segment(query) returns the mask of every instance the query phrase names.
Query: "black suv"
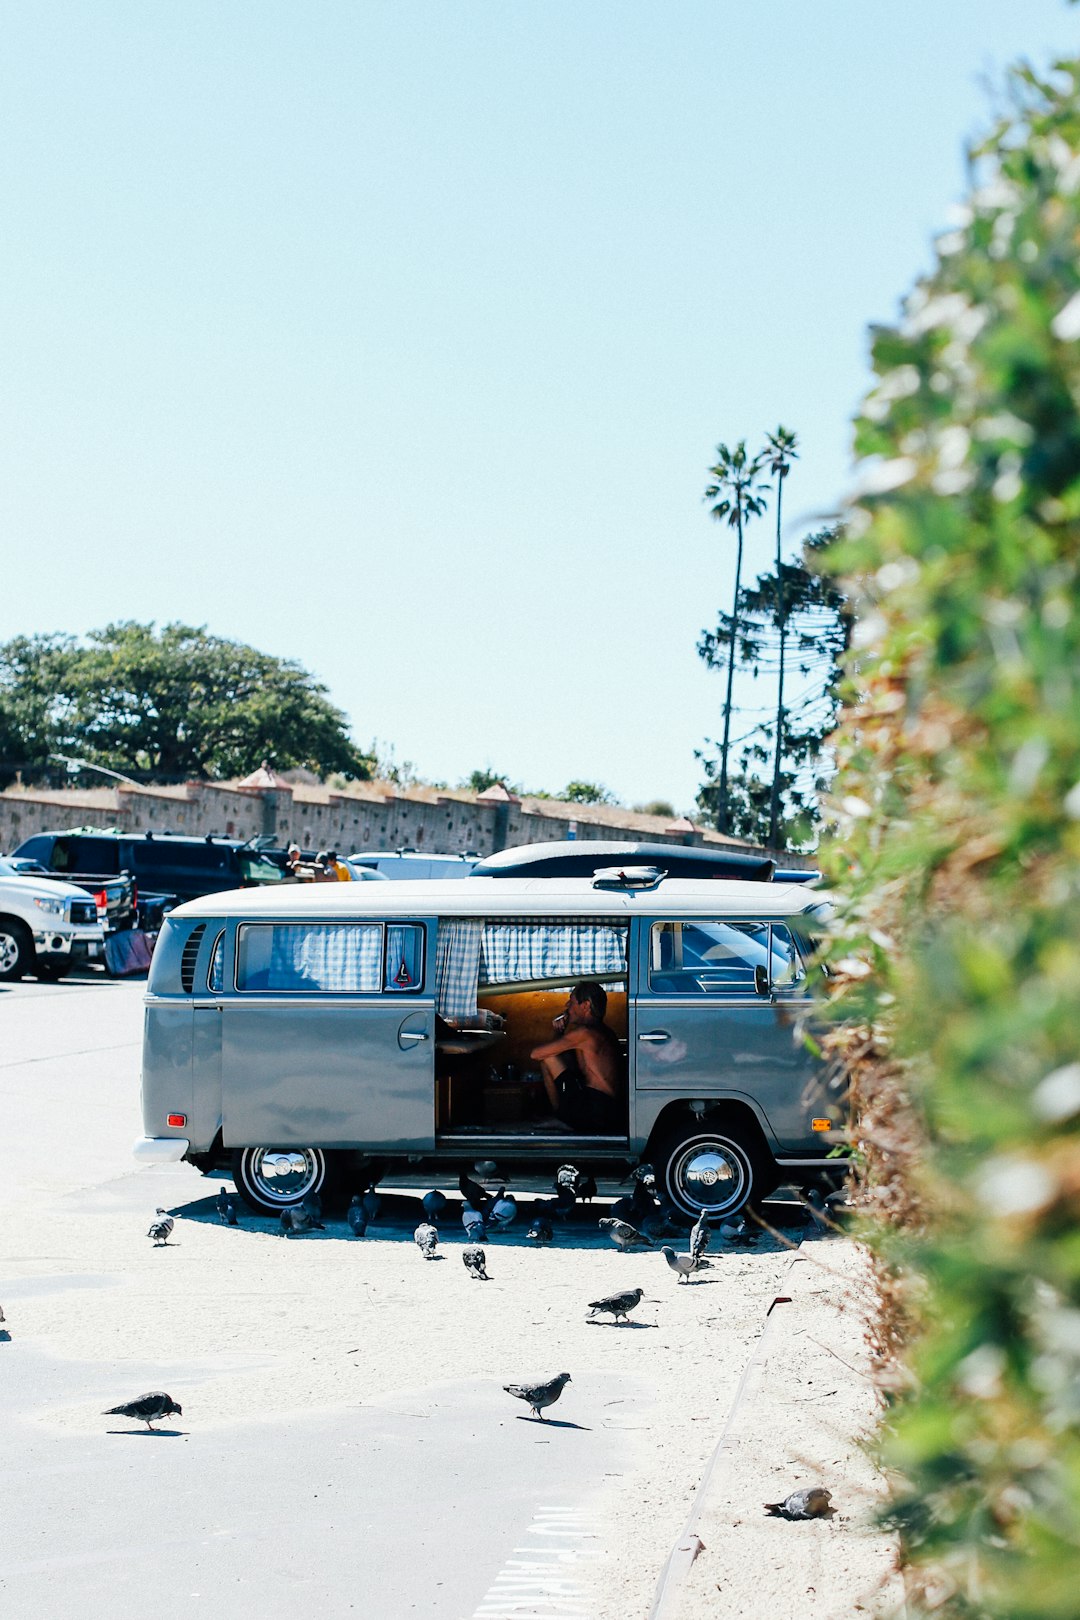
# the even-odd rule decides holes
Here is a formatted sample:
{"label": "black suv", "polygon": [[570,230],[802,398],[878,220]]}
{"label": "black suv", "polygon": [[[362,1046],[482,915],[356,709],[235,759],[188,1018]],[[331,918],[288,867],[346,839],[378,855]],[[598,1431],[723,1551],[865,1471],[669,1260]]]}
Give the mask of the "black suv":
{"label": "black suv", "polygon": [[27,838],[12,854],[34,860],[50,871],[104,877],[130,873],[135,879],[140,895],[163,894],[181,902],[218,891],[281,881],[284,876],[284,851],[265,851],[232,840],[209,837],[201,839],[167,834],[126,834],[91,830],[40,834]]}

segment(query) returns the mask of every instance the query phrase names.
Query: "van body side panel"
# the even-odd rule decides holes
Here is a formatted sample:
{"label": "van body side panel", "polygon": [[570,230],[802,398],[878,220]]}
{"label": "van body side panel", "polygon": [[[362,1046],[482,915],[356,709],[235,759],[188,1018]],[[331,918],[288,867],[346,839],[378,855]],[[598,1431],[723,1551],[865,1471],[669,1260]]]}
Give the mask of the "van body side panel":
{"label": "van body side panel", "polygon": [[[190,1121],[193,1114],[192,1033],[193,1011],[190,1000],[178,998],[147,1005],[144,1012],[144,1029],[141,1092],[144,1135],[153,1138],[191,1138]],[[167,1117],[171,1112],[187,1115],[189,1126],[169,1127]]]}
{"label": "van body side panel", "polygon": [[386,995],[365,1000],[333,996],[281,998],[233,995],[225,998],[222,1014],[222,1128],[225,1147],[270,1145],[378,1149],[399,1152],[420,1152],[434,1149],[434,1000]]}

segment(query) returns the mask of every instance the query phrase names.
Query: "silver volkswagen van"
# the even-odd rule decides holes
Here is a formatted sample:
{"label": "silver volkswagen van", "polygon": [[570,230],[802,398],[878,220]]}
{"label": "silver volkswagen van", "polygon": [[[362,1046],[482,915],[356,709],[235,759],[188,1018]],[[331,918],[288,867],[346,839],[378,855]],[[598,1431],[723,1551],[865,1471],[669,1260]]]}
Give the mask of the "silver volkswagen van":
{"label": "silver volkswagen van", "polygon": [[[841,1101],[803,1037],[812,1004],[810,959],[823,911],[821,895],[796,884],[668,878],[647,869],[569,878],[497,879],[299,886],[219,893],[182,905],[166,919],[154,955],[146,999],[142,1084],[143,1130],[135,1155],[142,1161],[188,1160],[206,1173],[228,1167],[244,1199],[258,1211],[275,1212],[313,1193],[348,1193],[363,1177],[406,1173],[421,1181],[490,1158],[506,1179],[544,1174],[567,1160],[617,1183],[642,1159],[654,1165],[661,1190],[686,1214],[726,1217],[783,1183],[814,1186],[839,1169],[829,1151],[844,1141]],[[571,1135],[554,1120],[530,1052],[548,1039],[572,985],[596,981],[607,991],[606,1021],[623,1050],[621,1097],[613,1135]]]}

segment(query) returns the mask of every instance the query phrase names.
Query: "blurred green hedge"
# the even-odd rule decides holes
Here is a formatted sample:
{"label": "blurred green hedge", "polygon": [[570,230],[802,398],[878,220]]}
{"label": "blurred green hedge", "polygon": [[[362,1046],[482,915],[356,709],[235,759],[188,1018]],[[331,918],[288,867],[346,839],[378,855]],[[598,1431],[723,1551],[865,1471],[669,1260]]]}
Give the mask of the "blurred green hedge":
{"label": "blurred green hedge", "polygon": [[886,1285],[885,1342],[907,1338],[909,1377],[891,1398],[882,1446],[911,1569],[915,1607],[950,1615],[1076,1617],[1080,1608],[1080,741],[1080,61],[1062,62],[1043,78],[1024,68],[1011,75],[1008,113],[972,157],[969,200],[937,244],[936,268],[908,297],[899,326],[874,332],[875,384],[856,426],[861,479],[844,534],[825,564],[860,604],[826,866],[840,899],[828,1045],[852,1068],[856,1106],[854,1141]]}

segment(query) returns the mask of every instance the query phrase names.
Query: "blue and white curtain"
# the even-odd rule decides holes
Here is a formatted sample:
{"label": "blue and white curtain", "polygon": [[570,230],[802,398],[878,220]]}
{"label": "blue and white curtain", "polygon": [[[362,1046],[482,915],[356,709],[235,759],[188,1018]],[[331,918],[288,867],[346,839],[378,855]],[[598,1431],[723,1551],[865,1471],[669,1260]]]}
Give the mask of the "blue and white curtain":
{"label": "blue and white curtain", "polygon": [[477,1010],[477,990],[484,923],[478,920],[440,921],[436,953],[436,1007],[439,1014],[448,1019],[475,1017]]}
{"label": "blue and white curtain", "polygon": [[[265,988],[272,990],[306,990],[333,993],[377,993],[381,988],[382,950],[382,927],[376,924],[311,926],[305,925],[277,925],[272,928],[273,939],[265,972]],[[249,981],[263,976],[252,960],[253,973],[243,976],[250,980],[241,988],[261,987]]]}
{"label": "blue and white curtain", "polygon": [[627,972],[627,929],[625,925],[555,920],[538,923],[484,923],[481,981],[489,985],[543,979],[605,980]]}

